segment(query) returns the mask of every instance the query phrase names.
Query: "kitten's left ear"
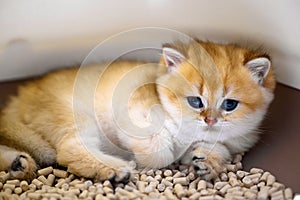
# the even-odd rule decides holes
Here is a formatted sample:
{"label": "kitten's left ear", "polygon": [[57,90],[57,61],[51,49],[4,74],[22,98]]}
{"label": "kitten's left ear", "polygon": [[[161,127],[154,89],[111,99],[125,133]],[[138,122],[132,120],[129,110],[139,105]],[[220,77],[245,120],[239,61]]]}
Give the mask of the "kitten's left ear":
{"label": "kitten's left ear", "polygon": [[170,71],[174,70],[186,59],[184,55],[181,54],[181,53],[174,49],[166,47],[164,47],[162,51],[162,55],[168,69]]}
{"label": "kitten's left ear", "polygon": [[271,62],[268,58],[264,57],[258,57],[260,58],[256,58],[247,62],[246,65],[250,71],[255,82],[256,82],[261,85],[262,84],[264,79],[267,75],[270,69],[271,63]]}

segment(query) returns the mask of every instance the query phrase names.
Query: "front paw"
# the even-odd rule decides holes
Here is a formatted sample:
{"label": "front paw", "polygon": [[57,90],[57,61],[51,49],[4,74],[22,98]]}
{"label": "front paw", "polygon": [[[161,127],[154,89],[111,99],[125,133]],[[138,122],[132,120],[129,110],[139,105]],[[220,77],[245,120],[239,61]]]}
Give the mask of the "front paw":
{"label": "front paw", "polygon": [[133,173],[136,166],[135,162],[131,161],[124,165],[120,166],[117,168],[103,167],[105,168],[100,169],[95,178],[95,181],[112,180],[110,181],[117,182],[121,182],[125,183],[128,182],[131,177],[132,172]]}
{"label": "front paw", "polygon": [[211,152],[206,152],[202,150],[196,150],[195,149],[192,163],[194,167],[194,169],[197,175],[203,179],[208,181],[215,178],[223,171],[224,171],[225,163],[224,159],[219,155],[217,153]]}
{"label": "front paw", "polygon": [[36,175],[36,173],[37,167],[35,162],[31,157],[31,156],[25,153],[20,153],[13,161],[10,168],[9,173],[10,171],[11,178],[25,179],[29,180],[33,179]]}

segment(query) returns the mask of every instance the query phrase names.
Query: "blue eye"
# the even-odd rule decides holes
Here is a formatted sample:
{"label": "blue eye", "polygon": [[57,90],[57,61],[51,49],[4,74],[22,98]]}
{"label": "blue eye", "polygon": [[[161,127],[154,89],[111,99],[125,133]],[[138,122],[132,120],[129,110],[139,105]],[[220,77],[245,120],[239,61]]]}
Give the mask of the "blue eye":
{"label": "blue eye", "polygon": [[222,109],[226,111],[234,111],[232,110],[236,109],[237,106],[239,102],[236,100],[231,99],[228,99],[224,100],[221,106]]}
{"label": "blue eye", "polygon": [[203,107],[204,106],[200,97],[194,96],[188,96],[187,99],[188,102],[191,107],[198,109]]}

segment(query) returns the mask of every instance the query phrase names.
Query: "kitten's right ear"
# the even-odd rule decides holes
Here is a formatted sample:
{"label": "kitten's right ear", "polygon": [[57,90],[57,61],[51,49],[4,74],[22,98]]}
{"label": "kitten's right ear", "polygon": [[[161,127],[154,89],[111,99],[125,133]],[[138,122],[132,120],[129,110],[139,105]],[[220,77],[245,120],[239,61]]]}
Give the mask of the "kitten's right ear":
{"label": "kitten's right ear", "polygon": [[172,71],[176,69],[186,58],[181,53],[176,50],[172,48],[166,47],[164,47],[162,51],[162,55],[166,65],[169,71]]}

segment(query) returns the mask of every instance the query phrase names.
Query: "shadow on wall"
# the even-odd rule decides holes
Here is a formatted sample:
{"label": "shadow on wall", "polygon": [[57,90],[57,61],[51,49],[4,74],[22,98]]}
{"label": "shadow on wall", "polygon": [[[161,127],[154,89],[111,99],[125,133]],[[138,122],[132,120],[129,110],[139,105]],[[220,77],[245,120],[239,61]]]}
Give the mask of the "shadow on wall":
{"label": "shadow on wall", "polygon": [[300,156],[299,158],[300,125],[299,121],[300,117],[300,108],[299,104],[300,100],[300,91],[277,83],[277,87],[275,93],[275,98],[265,119],[261,127],[262,133],[263,133],[261,138],[257,145],[250,150],[246,155],[243,162],[245,169],[248,170],[253,167],[258,167],[268,171],[277,176],[279,182],[285,183],[288,187],[292,187],[294,192],[300,193]]}

